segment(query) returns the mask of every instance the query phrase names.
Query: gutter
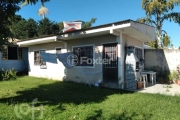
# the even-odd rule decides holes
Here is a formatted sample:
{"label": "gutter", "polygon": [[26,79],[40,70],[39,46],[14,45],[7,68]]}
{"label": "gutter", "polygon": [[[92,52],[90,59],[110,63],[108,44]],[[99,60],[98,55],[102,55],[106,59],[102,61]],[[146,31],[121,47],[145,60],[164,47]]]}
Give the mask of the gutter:
{"label": "gutter", "polygon": [[67,49],[67,42],[61,41],[63,40],[58,40],[58,37],[56,35],[55,42],[59,42],[64,43],[64,48]]}

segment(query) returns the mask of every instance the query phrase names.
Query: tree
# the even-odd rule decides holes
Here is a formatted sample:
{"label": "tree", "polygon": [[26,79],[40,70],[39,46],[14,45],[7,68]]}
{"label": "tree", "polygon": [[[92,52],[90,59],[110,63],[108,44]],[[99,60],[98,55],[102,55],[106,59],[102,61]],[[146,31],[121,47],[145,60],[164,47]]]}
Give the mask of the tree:
{"label": "tree", "polygon": [[0,51],[4,50],[3,49],[3,45],[8,45],[9,43],[8,39],[11,38],[12,38],[11,30],[10,29],[11,24],[12,26],[11,22],[14,16],[15,16],[15,12],[19,10],[18,2],[19,4],[20,0],[19,0],[0,0]]}
{"label": "tree", "polygon": [[12,29],[13,37],[21,40],[34,37],[38,36],[37,31],[37,29],[38,25],[36,21],[35,21],[31,18],[27,20],[23,19],[21,19],[21,20],[12,25]]}
{"label": "tree", "polygon": [[34,19],[30,18],[30,20],[29,18],[26,24],[26,26],[28,33],[28,38],[31,38],[39,36],[38,35],[37,28],[38,30],[38,24]]}
{"label": "tree", "polygon": [[[44,20],[45,17],[45,14],[48,14],[49,13],[48,9],[44,6],[44,3],[50,1],[48,0],[40,0],[41,2],[41,7],[38,11],[38,15],[42,16]],[[34,4],[39,0],[25,0],[21,3],[21,7],[22,7],[28,4]]]}
{"label": "tree", "polygon": [[[180,26],[180,13],[178,12],[173,12],[174,7],[180,4],[180,0],[142,0],[142,7],[145,11],[146,13],[146,17],[144,18],[140,18],[136,21],[143,23],[154,26],[156,28],[157,38],[157,47],[162,48],[163,46],[163,31],[162,29],[163,23],[165,20],[174,21],[174,22],[179,24]],[[169,43],[170,41],[169,37],[165,37],[166,41],[165,44]]]}
{"label": "tree", "polygon": [[92,25],[93,24],[96,22],[96,18],[90,18],[92,19],[88,22],[84,22],[83,20],[82,27],[83,29],[88,28],[90,28]]}
{"label": "tree", "polygon": [[64,28],[63,22],[59,22],[58,24],[59,28],[60,33]]}
{"label": "tree", "polygon": [[20,6],[22,7],[28,4],[35,4],[39,1],[42,3],[40,4],[44,4],[44,2],[47,2],[51,0],[21,0],[21,5]]}
{"label": "tree", "polygon": [[43,20],[45,18],[45,14],[48,14],[49,13],[48,9],[44,6],[44,2],[43,2],[41,7],[38,11],[38,14],[43,17]]}
{"label": "tree", "polygon": [[24,19],[21,20],[12,26],[12,32],[14,36],[14,38],[22,40],[20,39],[26,39],[28,36],[27,26],[26,28],[27,21]]}
{"label": "tree", "polygon": [[47,18],[45,18],[39,21],[38,31],[38,34],[39,36],[44,35],[54,34],[59,33],[59,28],[58,24],[53,21],[51,21]]}
{"label": "tree", "polygon": [[19,4],[21,4],[21,6],[26,4],[26,2],[29,3],[34,4],[39,1],[44,2],[50,1],[48,0],[0,0],[0,51],[4,50],[3,49],[3,45],[7,45],[10,44],[8,40],[13,37],[11,31],[12,19],[14,19],[15,14],[20,8]]}

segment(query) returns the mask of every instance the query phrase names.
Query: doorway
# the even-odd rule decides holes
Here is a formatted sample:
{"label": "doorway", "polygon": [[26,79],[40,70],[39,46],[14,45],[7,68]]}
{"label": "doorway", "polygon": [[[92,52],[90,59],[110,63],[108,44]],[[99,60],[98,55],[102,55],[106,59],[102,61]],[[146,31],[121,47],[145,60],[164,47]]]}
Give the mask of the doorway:
{"label": "doorway", "polygon": [[112,43],[110,44],[104,44],[103,47],[103,66],[102,64],[103,68],[103,83],[117,83],[118,81],[118,50],[117,43]]}

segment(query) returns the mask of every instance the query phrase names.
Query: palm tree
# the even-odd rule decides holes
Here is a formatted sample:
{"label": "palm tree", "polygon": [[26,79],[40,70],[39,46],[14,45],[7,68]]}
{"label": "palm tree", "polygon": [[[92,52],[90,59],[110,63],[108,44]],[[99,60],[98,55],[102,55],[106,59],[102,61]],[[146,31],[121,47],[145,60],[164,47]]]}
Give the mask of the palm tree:
{"label": "palm tree", "polygon": [[45,14],[48,14],[49,13],[48,9],[44,6],[44,2],[41,2],[42,4],[41,8],[38,10],[38,15],[42,16],[44,20],[45,17]]}
{"label": "palm tree", "polygon": [[143,23],[154,26],[156,28],[157,38],[157,43],[159,48],[161,48],[163,47],[162,34],[164,30],[162,30],[163,23],[165,20],[174,21],[174,22],[179,24],[180,26],[180,13],[178,12],[173,12],[174,7],[178,5],[180,5],[180,0],[142,0],[142,7],[145,11],[146,13],[146,17],[137,19],[137,21]]}
{"label": "palm tree", "polygon": [[[50,1],[48,0],[41,0],[41,7],[38,11],[38,15],[42,16],[44,20],[45,14],[47,14],[49,13],[48,9],[44,6],[44,2]],[[21,7],[22,7],[28,4],[35,4],[35,3],[39,1],[37,0],[23,0],[22,4],[21,2]]]}

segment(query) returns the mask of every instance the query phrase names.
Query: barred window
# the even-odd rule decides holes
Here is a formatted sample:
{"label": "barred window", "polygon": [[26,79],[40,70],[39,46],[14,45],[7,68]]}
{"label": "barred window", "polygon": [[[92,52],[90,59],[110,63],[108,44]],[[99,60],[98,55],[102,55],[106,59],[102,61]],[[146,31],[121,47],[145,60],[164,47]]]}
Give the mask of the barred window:
{"label": "barred window", "polygon": [[93,66],[93,46],[81,46],[79,47],[73,47],[73,52],[76,57],[77,55],[78,60],[77,58],[77,61],[74,62],[76,63],[75,66]]}
{"label": "barred window", "polygon": [[6,46],[4,46],[4,50],[2,52],[2,59],[4,60],[8,60],[8,47]]}
{"label": "barred window", "polygon": [[42,65],[43,63],[43,61],[40,55],[40,51],[46,51],[44,50],[40,50],[38,51],[34,51],[34,65]]}
{"label": "barred window", "polygon": [[22,48],[18,48],[18,58],[19,60],[23,58],[23,55]]}
{"label": "barred window", "polygon": [[141,48],[135,48],[135,53],[138,59],[138,60],[143,59],[142,53],[143,53]]}

